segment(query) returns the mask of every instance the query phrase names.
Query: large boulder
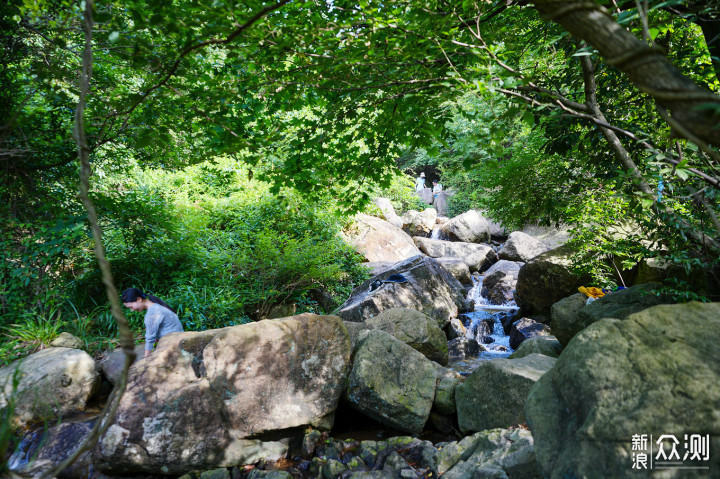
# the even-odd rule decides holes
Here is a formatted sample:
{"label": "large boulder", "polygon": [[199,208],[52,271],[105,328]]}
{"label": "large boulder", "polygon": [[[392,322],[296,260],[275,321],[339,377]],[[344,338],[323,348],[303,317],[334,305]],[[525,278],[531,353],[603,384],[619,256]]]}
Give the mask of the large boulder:
{"label": "large boulder", "polygon": [[493,304],[504,304],[512,300],[520,269],[524,263],[520,263],[513,261],[501,260],[494,264],[485,272],[481,294],[485,297]]}
{"label": "large boulder", "polygon": [[403,214],[402,217],[403,229],[412,236],[418,236],[425,237],[430,236],[436,223],[437,217],[437,211],[433,208],[427,208],[421,212],[414,210],[410,210]]}
{"label": "large boulder", "polygon": [[525,423],[525,400],[531,388],[539,378],[553,367],[556,359],[538,354],[532,354],[519,359],[494,359],[483,363],[469,375],[465,382],[456,388],[455,393],[459,427],[462,432],[477,431],[498,427],[507,427]]}
{"label": "large boulder", "polygon": [[452,242],[441,240],[418,237],[415,237],[414,240],[419,249],[424,253],[434,258],[457,258],[463,260],[468,266],[471,271],[484,271],[491,265],[497,261],[497,255],[490,246],[471,243],[459,242]]}
{"label": "large boulder", "polygon": [[654,283],[647,283],[633,286],[629,288],[610,293],[578,309],[575,314],[563,314],[563,309],[554,307],[551,322],[553,333],[563,345],[567,345],[577,333],[591,324],[605,318],[624,319],[630,315],[656,305],[667,302],[667,300],[654,294],[661,285]]}
{"label": "large boulder", "polygon": [[444,332],[439,327],[437,321],[414,309],[402,308],[393,308],[383,311],[375,317],[368,319],[365,323],[375,329],[385,331],[421,353],[429,359],[445,366],[448,361],[448,354],[447,339]]}
{"label": "large boulder", "polygon": [[287,451],[287,444],[277,439],[286,430],[310,425],[329,427],[347,378],[350,355],[348,333],[341,320],[334,316],[319,316],[307,313],[289,318],[268,320],[211,331],[178,333],[163,337],[153,355],[132,365],[127,388],[113,422],[95,448],[96,463],[104,470],[114,473],[138,472],[172,474],[190,470],[203,470],[278,458]]}
{"label": "large boulder", "polygon": [[[344,321],[364,321],[389,308],[410,308],[418,310],[436,320],[442,329],[451,318],[457,316],[468,308],[465,299],[465,290],[461,283],[456,279],[434,259],[421,256],[417,256],[397,263],[393,267],[363,283],[354,290],[350,297],[336,312]],[[384,280],[395,274],[400,274],[408,280],[404,283],[381,283],[381,286],[371,290],[371,285]]]}
{"label": "large boulder", "polygon": [[416,255],[420,254],[411,237],[400,228],[380,219],[362,213],[355,216],[355,221],[344,233],[347,241],[362,255],[370,262],[395,261],[403,260]]}
{"label": "large boulder", "polygon": [[531,236],[519,231],[515,231],[510,234],[508,239],[498,253],[500,259],[511,261],[527,262],[550,249],[547,245]]}
{"label": "large boulder", "polygon": [[[697,331],[720,331],[720,303],[703,304],[695,302],[679,305],[659,305],[632,315],[624,320],[602,319],[579,332],[563,351],[553,369],[536,383],[527,398],[526,416],[535,441],[536,457],[547,478],[584,477],[638,478],[638,471],[632,468],[636,453],[655,459],[659,451],[655,442],[662,435],[673,435],[679,442],[678,451],[684,467],[709,467],[703,470],[683,469],[670,472],[666,477],[712,477],[720,468],[720,422],[718,407],[720,401],[720,344]],[[685,460],[683,445],[691,434],[710,435],[705,461]],[[634,438],[646,437],[647,447],[633,448]],[[671,439],[664,443],[665,454],[670,451]]]}
{"label": "large boulder", "polygon": [[352,369],[349,376],[345,397],[353,408],[382,423],[397,429],[411,433],[421,432],[430,413],[435,393],[437,372],[434,364],[419,352],[384,331],[372,330],[363,334],[354,353]]}
{"label": "large boulder", "polygon": [[[0,387],[2,391],[0,398],[0,414],[5,414],[12,394],[15,398],[15,408],[10,420],[13,425],[24,428],[33,423],[54,420],[82,412],[99,385],[99,375],[96,369],[94,360],[84,351],[77,349],[54,347],[33,354],[0,369]],[[13,385],[16,369],[18,382],[16,390]]]}
{"label": "large boulder", "polygon": [[441,230],[443,236],[453,241],[457,241],[471,243],[487,243],[491,240],[490,228],[487,220],[480,215],[474,210],[470,210],[453,218],[442,225]]}
{"label": "large boulder", "polygon": [[463,260],[456,258],[436,258],[438,262],[445,268],[459,281],[464,284],[472,283],[470,271],[467,265]]}
{"label": "large boulder", "polygon": [[538,336],[551,336],[550,327],[544,324],[529,318],[522,318],[512,324],[509,335],[509,343],[511,348],[515,350],[526,340]]}
{"label": "large boulder", "polygon": [[533,314],[548,314],[553,304],[560,300],[577,292],[578,288],[590,280],[588,276],[577,275],[571,271],[571,263],[570,258],[572,250],[564,246],[542,254],[526,264],[521,268],[519,273],[514,296],[516,302],[522,309],[526,315]]}
{"label": "large boulder", "polygon": [[390,199],[381,197],[373,198],[373,203],[380,209],[383,219],[393,225],[397,227],[402,228],[403,222],[401,218],[397,215]]}

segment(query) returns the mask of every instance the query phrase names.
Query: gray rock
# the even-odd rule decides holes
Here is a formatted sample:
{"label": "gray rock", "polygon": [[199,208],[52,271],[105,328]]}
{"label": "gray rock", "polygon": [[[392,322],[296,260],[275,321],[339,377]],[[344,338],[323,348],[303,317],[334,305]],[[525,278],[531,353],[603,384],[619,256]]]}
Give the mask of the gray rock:
{"label": "gray rock", "polygon": [[459,442],[446,445],[440,452],[438,472],[444,479],[494,478],[509,479],[538,479],[542,477],[533,453],[533,438],[528,430],[520,429],[493,429],[480,432],[465,438]]}
{"label": "gray rock", "polygon": [[508,359],[518,359],[534,353],[541,354],[550,357],[557,358],[561,352],[563,347],[561,343],[553,336],[536,336],[523,341],[520,345],[509,357]]}
{"label": "gray rock", "polygon": [[562,301],[551,309],[553,333],[564,346],[580,331],[591,324],[605,318],[624,319],[630,315],[652,306],[669,302],[668,298],[661,298],[654,294],[661,285],[654,283],[647,283],[633,286],[629,288],[610,293],[574,311],[581,299]]}
{"label": "gray rock", "polygon": [[[538,381],[529,394],[526,404],[527,419],[535,441],[535,454],[547,478],[592,477],[633,478],[638,474],[632,467],[632,437],[647,433],[654,450],[647,452],[649,458],[657,456],[658,446],[652,443],[662,434],[673,435],[680,441],[680,457],[685,434],[709,434],[711,438],[720,437],[720,419],[717,406],[720,402],[720,344],[697,331],[720,331],[720,303],[704,304],[693,302],[680,305],[658,305],[632,315],[623,320],[603,319],[580,331],[563,351],[553,369]],[[710,439],[708,461],[685,461],[684,466],[703,465],[709,470],[682,470],[682,477],[711,477],[720,467],[720,441]]]}
{"label": "gray rock", "polygon": [[417,196],[424,202],[429,205],[434,203],[434,196],[431,188],[425,188],[423,189],[415,192],[416,196]]}
{"label": "gray rock", "polygon": [[362,266],[368,269],[373,277],[374,276],[378,275],[384,272],[393,267],[396,263],[396,261],[383,261],[379,262],[370,262],[362,263]]}
{"label": "gray rock", "polygon": [[447,191],[441,191],[438,196],[434,198],[433,205],[436,210],[440,216],[446,216],[448,211],[447,202],[450,195]]}
{"label": "gray rock", "polygon": [[499,258],[505,260],[523,262],[527,262],[549,250],[550,248],[542,242],[520,231],[511,232],[508,239],[498,253]]}
{"label": "gray rock", "polygon": [[353,408],[378,421],[394,428],[412,433],[418,433],[422,430],[431,410],[435,393],[436,381],[435,365],[420,353],[383,331],[371,330],[364,334],[354,355],[352,369],[349,376],[345,397]]}
{"label": "gray rock", "polygon": [[578,323],[579,319],[578,315],[580,310],[586,306],[588,298],[584,293],[576,293],[561,300],[553,304],[551,308],[551,323],[550,321],[551,330],[561,344],[566,344],[576,333],[579,329]]}
{"label": "gray rock", "polygon": [[351,351],[354,351],[355,349],[361,333],[366,330],[375,329],[371,325],[364,322],[356,322],[342,321],[348,331],[349,335]]}
{"label": "gray rock", "polygon": [[469,267],[462,259],[448,257],[446,258],[437,258],[437,261],[453,275],[459,282],[466,284],[472,283]]}
{"label": "gray rock", "polygon": [[377,316],[368,319],[365,323],[373,328],[384,331],[415,349],[429,359],[445,366],[448,361],[447,339],[444,333],[439,327],[436,321],[422,313],[413,309],[401,308],[393,308],[383,311]]}
{"label": "gray rock", "polygon": [[[76,450],[89,435],[95,423],[95,418],[91,420],[66,422],[49,426],[48,428],[28,432],[22,440],[29,447],[25,448],[20,447],[9,459],[8,467],[16,472],[33,473],[33,477],[41,470],[45,471],[62,462],[75,452]],[[81,454],[78,458],[69,468],[65,469],[60,477],[66,478],[71,477],[89,477],[92,470],[92,459],[89,451]]]}
{"label": "gray rock", "polygon": [[353,223],[344,233],[345,239],[362,255],[370,262],[400,261],[420,254],[411,237],[401,229],[384,220],[363,214],[357,214]]}
{"label": "gray rock", "polygon": [[455,339],[459,337],[465,337],[466,333],[466,329],[462,322],[457,318],[452,318],[446,328],[446,335],[449,340]]}
{"label": "gray rock", "polygon": [[[368,280],[355,289],[349,299],[335,312],[345,321],[361,322],[387,309],[394,308],[410,308],[415,309],[435,319],[443,329],[450,319],[465,311],[468,306],[465,300],[465,289],[453,276],[434,259],[421,256],[417,256],[398,263],[392,268]],[[407,279],[407,283],[387,283],[370,292],[371,284],[378,280],[384,280],[394,274],[401,274]]]}
{"label": "gray rock", "polygon": [[483,363],[469,375],[463,384],[457,386],[455,390],[458,421],[461,432],[480,431],[496,427],[506,427],[525,423],[525,400],[531,388],[540,377],[552,368],[556,359],[538,354],[532,354],[519,359],[494,359]]}
{"label": "gray rock", "polygon": [[457,241],[471,243],[486,243],[490,241],[490,228],[486,219],[479,215],[477,211],[473,210],[468,211],[455,217],[443,224],[441,230],[443,235],[453,241]]}
{"label": "gray rock", "polygon": [[[164,337],[152,355],[132,365],[128,386],[113,422],[95,448],[96,464],[105,471],[114,473],[141,472],[171,474],[251,463],[261,460],[277,460],[287,453],[289,442],[281,436],[285,430],[305,426],[327,426],[327,419],[333,415],[346,382],[350,353],[350,345],[347,331],[338,317],[313,315],[307,313],[290,318],[267,320],[211,331],[178,333]],[[266,441],[257,438],[264,433],[274,433],[282,438]]]}
{"label": "gray rock", "polygon": [[455,258],[460,259],[467,264],[470,271],[484,271],[497,261],[497,256],[494,250],[490,246],[465,242],[452,242],[427,238],[415,237],[414,240],[420,250],[429,256],[436,258]]}
{"label": "gray rock", "polygon": [[432,409],[443,415],[453,415],[456,411],[455,388],[463,381],[459,378],[448,375],[446,376],[438,376],[436,391]]}
{"label": "gray rock", "polygon": [[433,208],[427,208],[421,212],[414,210],[410,210],[403,214],[401,218],[403,224],[403,228],[409,235],[425,237],[429,236],[432,232],[437,220],[437,211]]}
{"label": "gray rock", "polygon": [[[0,395],[0,413],[5,415],[9,397],[14,393],[16,402],[14,413],[11,418],[11,423],[17,427],[24,428],[35,422],[52,421],[83,411],[99,384],[99,375],[96,369],[94,360],[83,350],[58,347],[53,347],[35,353],[0,369],[0,387],[4,393]],[[18,388],[13,391],[13,377],[17,367],[20,372]]]}
{"label": "gray rock", "polygon": [[448,352],[450,357],[457,358],[465,358],[477,356],[480,352],[486,349],[474,339],[465,337],[461,337],[452,340],[448,342]]}
{"label": "gray rock", "polygon": [[493,304],[504,304],[512,300],[520,269],[524,263],[520,263],[513,261],[501,260],[494,264],[485,272],[481,294],[489,300]]}
{"label": "gray rock", "polygon": [[522,318],[512,324],[509,336],[510,347],[513,349],[517,349],[525,340],[538,336],[551,336],[550,327],[544,324],[535,321],[529,318]]}
{"label": "gray rock", "polygon": [[82,349],[85,345],[83,341],[75,336],[69,333],[65,332],[61,332],[56,339],[53,340],[50,344],[50,346],[55,347],[61,347],[75,349]]}
{"label": "gray rock", "polygon": [[570,256],[573,251],[565,247],[561,247],[542,254],[524,265],[520,270],[514,296],[517,303],[527,315],[532,314],[546,314],[550,312],[551,306],[559,300],[578,292],[578,287],[590,281],[588,276],[579,276],[571,272]]}
{"label": "gray rock", "polygon": [[[105,377],[114,385],[119,381],[125,361],[125,355],[121,348],[117,348],[100,361],[100,368]],[[134,348],[135,356],[133,363],[143,359],[145,347],[142,343]]]}

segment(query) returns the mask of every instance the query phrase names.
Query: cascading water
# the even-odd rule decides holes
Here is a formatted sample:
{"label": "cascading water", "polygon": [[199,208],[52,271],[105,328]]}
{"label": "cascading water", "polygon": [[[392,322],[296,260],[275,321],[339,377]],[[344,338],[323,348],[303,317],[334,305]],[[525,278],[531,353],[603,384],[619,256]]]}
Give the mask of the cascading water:
{"label": "cascading water", "polygon": [[437,227],[434,227],[431,233],[430,239],[440,239],[441,228],[439,226],[435,226]]}
{"label": "cascading water", "polygon": [[491,304],[488,299],[482,296],[483,276],[473,276],[473,286],[468,293],[467,300],[472,300],[475,306],[474,311],[463,315],[467,338],[476,340],[482,347],[478,356],[473,358],[465,358],[451,362],[448,367],[466,375],[479,366],[480,362],[492,359],[508,357],[513,352],[509,344],[509,336],[505,334],[502,324],[501,319],[509,314],[513,314],[518,308],[514,301],[499,305]]}

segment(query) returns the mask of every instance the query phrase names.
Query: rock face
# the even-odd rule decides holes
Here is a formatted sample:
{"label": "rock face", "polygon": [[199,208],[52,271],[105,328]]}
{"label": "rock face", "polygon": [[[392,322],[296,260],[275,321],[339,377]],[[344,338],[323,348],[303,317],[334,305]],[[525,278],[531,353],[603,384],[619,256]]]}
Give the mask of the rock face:
{"label": "rock face", "polygon": [[510,347],[513,349],[517,349],[525,340],[539,336],[550,336],[550,328],[546,325],[535,321],[529,318],[521,318],[521,319],[513,323],[511,327],[509,337]]}
{"label": "rock face", "polygon": [[503,304],[512,300],[520,269],[524,263],[520,263],[506,260],[500,260],[489,268],[485,273],[483,281],[482,295],[488,298],[492,304]]}
{"label": "rock face", "polygon": [[379,208],[382,213],[382,216],[384,220],[397,227],[402,228],[403,222],[401,218],[397,215],[390,199],[386,198],[377,197],[373,199],[373,203]]}
{"label": "rock face", "polygon": [[540,377],[552,368],[556,360],[540,354],[532,354],[519,359],[496,359],[482,363],[478,368],[469,375],[465,382],[455,389],[459,428],[462,432],[481,431],[496,427],[508,427],[525,422],[525,400],[531,388]]}
{"label": "rock face", "polygon": [[35,422],[50,421],[83,411],[87,403],[98,385],[99,376],[96,370],[94,361],[86,352],[76,349],[55,347],[40,351],[0,369],[0,385],[3,389],[3,393],[0,397],[0,413],[5,413],[8,399],[13,391],[13,375],[18,367],[20,371],[20,379],[16,392],[16,403],[12,423],[19,427],[25,427]]}
{"label": "rock face", "polygon": [[357,214],[352,226],[345,232],[346,238],[351,245],[370,262],[399,261],[420,254],[411,237],[399,228],[386,221],[364,214]]}
{"label": "rock face", "polygon": [[[720,469],[720,441],[715,440],[720,434],[720,418],[717,406],[720,402],[720,345],[697,331],[720,331],[720,303],[703,304],[694,302],[681,305],[659,305],[632,315],[625,320],[603,319],[589,326],[575,336],[558,359],[555,367],[532,388],[526,403],[526,416],[535,441],[536,457],[547,478],[582,477],[602,477],[625,478],[637,477],[636,470],[632,469],[632,439],[634,435],[653,435],[653,449],[646,454],[654,458],[660,451],[654,441],[661,435],[674,435],[680,443],[677,448],[682,461],[684,434],[710,434],[709,460],[700,462],[683,461],[685,466],[709,466],[707,471],[684,470],[682,477],[710,477]],[[670,450],[670,440],[663,445],[667,455]]]}
{"label": "rock face", "polygon": [[561,343],[553,336],[535,336],[522,342],[515,352],[510,355],[508,359],[518,359],[534,353],[541,354],[550,357],[557,358],[561,352],[563,347]]}
{"label": "rock face", "polygon": [[374,419],[397,429],[412,433],[419,433],[423,428],[430,413],[435,393],[437,372],[434,364],[414,349],[383,331],[372,330],[362,334],[353,358],[353,365],[350,373],[345,397],[353,408]]}
{"label": "rock face", "polygon": [[453,241],[457,241],[471,243],[484,243],[489,242],[491,238],[489,225],[486,219],[481,216],[474,210],[470,210],[457,216],[442,225],[441,230],[443,236]]}
{"label": "rock face", "polygon": [[287,451],[287,444],[261,442],[262,435],[308,425],[325,425],[335,410],[346,380],[350,354],[350,346],[347,331],[339,317],[304,314],[290,318],[268,320],[217,330],[171,334],[163,338],[153,355],[132,365],[128,386],[113,423],[95,448],[96,463],[109,473],[148,472],[168,474],[230,466],[241,463],[251,463],[264,458],[278,458]]}
{"label": "rock face", "polygon": [[417,236],[426,237],[431,234],[437,219],[437,211],[433,208],[428,208],[420,212],[414,210],[410,210],[402,215],[403,229],[412,236]]}
{"label": "rock face", "polygon": [[404,308],[392,308],[381,312],[378,316],[368,319],[365,323],[373,328],[384,331],[420,352],[429,359],[445,366],[448,361],[447,339],[444,332],[440,328],[435,320],[416,310]]}
{"label": "rock face", "polygon": [[508,239],[498,253],[500,259],[511,261],[527,262],[545,252],[551,249],[540,241],[520,231],[511,232]]}
{"label": "rock face", "polygon": [[484,271],[492,264],[497,261],[497,255],[490,246],[471,243],[457,242],[452,242],[418,237],[414,237],[414,241],[422,252],[434,258],[457,258],[463,260],[468,266],[471,271]]}
{"label": "rock face", "polygon": [[577,288],[587,282],[589,278],[575,275],[570,270],[570,262],[569,257],[573,252],[564,246],[542,254],[526,264],[520,269],[514,297],[517,303],[527,315],[532,314],[549,314],[552,305],[558,301],[577,292]]}
{"label": "rock face", "polygon": [[467,265],[463,260],[456,258],[437,258],[437,261],[453,275],[456,279],[462,283],[467,284],[472,282],[470,271]]}
{"label": "rock face", "polygon": [[[336,312],[344,321],[364,321],[389,308],[410,308],[418,310],[436,320],[442,329],[451,318],[466,310],[465,293],[464,287],[444,268],[434,259],[421,256],[417,256],[398,263],[390,269],[368,280],[355,289],[348,300]],[[386,279],[393,274],[402,274],[408,281],[404,283],[386,283],[371,292],[370,287],[373,282]]]}

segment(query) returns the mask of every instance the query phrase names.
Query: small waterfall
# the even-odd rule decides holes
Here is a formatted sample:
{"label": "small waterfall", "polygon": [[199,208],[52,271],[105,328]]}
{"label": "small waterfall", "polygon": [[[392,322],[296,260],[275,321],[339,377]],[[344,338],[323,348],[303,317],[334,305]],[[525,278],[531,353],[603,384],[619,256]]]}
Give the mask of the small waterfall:
{"label": "small waterfall", "polygon": [[440,226],[435,226],[432,231],[431,234],[430,239],[440,239],[440,234],[441,230]]}

